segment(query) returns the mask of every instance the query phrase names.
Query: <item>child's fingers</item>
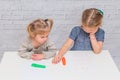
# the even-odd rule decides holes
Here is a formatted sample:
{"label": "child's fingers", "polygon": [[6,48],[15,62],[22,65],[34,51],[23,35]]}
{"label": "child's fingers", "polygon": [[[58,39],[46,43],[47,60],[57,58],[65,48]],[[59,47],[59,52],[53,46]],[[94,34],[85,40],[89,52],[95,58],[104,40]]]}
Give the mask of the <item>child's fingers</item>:
{"label": "child's fingers", "polygon": [[40,60],[38,58],[34,57],[33,56],[32,60]]}
{"label": "child's fingers", "polygon": [[55,64],[56,64],[56,58],[57,57],[53,58],[52,63]]}
{"label": "child's fingers", "polygon": [[30,58],[34,60],[36,58],[34,56],[30,56],[32,57]]}
{"label": "child's fingers", "polygon": [[35,58],[36,56],[35,55],[31,55],[31,58]]}
{"label": "child's fingers", "polygon": [[60,62],[61,60],[62,59],[58,56],[55,61],[56,64]]}
{"label": "child's fingers", "polygon": [[33,60],[37,60],[37,56],[35,55],[31,55],[31,59]]}
{"label": "child's fingers", "polygon": [[32,58],[30,59],[35,60],[41,60],[42,58],[38,55],[37,54],[30,57]]}
{"label": "child's fingers", "polygon": [[32,56],[37,56],[37,54],[32,54]]}
{"label": "child's fingers", "polygon": [[37,59],[33,57],[33,58],[30,59],[35,60]]}
{"label": "child's fingers", "polygon": [[55,60],[53,58],[52,63],[55,64]]}
{"label": "child's fingers", "polygon": [[53,64],[57,64],[58,62],[58,57],[57,56],[53,58],[52,62]]}
{"label": "child's fingers", "polygon": [[60,62],[60,58],[57,58],[56,61],[56,63],[59,63]]}

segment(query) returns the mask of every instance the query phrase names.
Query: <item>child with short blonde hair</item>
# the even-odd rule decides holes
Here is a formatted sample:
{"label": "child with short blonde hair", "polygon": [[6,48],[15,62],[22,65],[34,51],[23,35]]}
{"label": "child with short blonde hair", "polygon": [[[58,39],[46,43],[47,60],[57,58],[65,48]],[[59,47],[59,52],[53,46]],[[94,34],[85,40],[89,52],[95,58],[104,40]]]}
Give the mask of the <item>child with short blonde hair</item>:
{"label": "child with short blonde hair", "polygon": [[18,51],[20,53],[18,53],[20,57],[28,59],[37,60],[39,60],[53,57],[54,55],[55,57],[56,52],[56,48],[54,44],[48,39],[48,37],[52,28],[53,22],[53,20],[51,19],[44,19],[46,20],[40,19],[38,19],[34,21],[29,24],[27,28],[27,31],[29,35],[27,38],[23,43]]}
{"label": "child with short blonde hair", "polygon": [[72,44],[74,45],[72,46],[71,50],[93,50],[93,52],[97,54],[101,52],[103,46],[104,38],[104,34],[105,34],[104,30],[100,28],[100,27],[102,23],[103,16],[103,12],[101,10],[94,8],[91,8],[87,9],[83,12],[82,17],[82,26],[77,26],[73,28],[69,36],[69,37],[65,43],[60,50],[57,56],[56,55],[52,61],[53,63],[57,63],[60,62],[61,59],[67,51],[68,51]]}

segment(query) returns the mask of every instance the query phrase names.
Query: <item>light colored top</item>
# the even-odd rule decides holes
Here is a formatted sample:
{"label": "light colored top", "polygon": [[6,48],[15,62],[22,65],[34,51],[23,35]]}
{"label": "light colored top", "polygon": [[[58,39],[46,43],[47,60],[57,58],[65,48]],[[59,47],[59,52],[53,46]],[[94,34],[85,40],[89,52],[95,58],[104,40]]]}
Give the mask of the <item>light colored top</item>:
{"label": "light colored top", "polygon": [[23,58],[30,59],[31,57],[30,58],[31,54],[41,54],[41,53],[45,54],[45,60],[46,58],[50,58],[54,56],[55,56],[57,50],[53,42],[52,42],[48,39],[44,44],[39,46],[37,49],[33,47],[31,39],[28,37],[25,39],[25,42],[24,40],[18,51],[19,56]]}

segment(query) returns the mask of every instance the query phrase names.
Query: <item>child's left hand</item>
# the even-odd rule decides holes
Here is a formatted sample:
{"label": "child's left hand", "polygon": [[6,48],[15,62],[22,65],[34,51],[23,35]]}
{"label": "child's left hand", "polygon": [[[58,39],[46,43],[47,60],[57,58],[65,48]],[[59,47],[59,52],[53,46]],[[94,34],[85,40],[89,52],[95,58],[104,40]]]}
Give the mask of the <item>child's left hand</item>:
{"label": "child's left hand", "polygon": [[90,36],[89,34],[90,39],[95,39],[95,34],[94,33],[90,33]]}
{"label": "child's left hand", "polygon": [[53,58],[52,63],[55,64],[56,64],[60,62],[62,58],[62,55],[57,55]]}
{"label": "child's left hand", "polygon": [[31,57],[32,60],[40,60],[44,58],[44,54],[32,54]]}

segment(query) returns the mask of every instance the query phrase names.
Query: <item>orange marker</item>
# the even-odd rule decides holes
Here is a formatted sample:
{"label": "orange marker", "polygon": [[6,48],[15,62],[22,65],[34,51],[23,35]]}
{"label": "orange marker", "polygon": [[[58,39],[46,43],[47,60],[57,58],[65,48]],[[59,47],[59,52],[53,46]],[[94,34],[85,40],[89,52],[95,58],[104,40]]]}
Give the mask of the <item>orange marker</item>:
{"label": "orange marker", "polygon": [[66,61],[65,57],[62,57],[62,64],[65,65],[66,65]]}

